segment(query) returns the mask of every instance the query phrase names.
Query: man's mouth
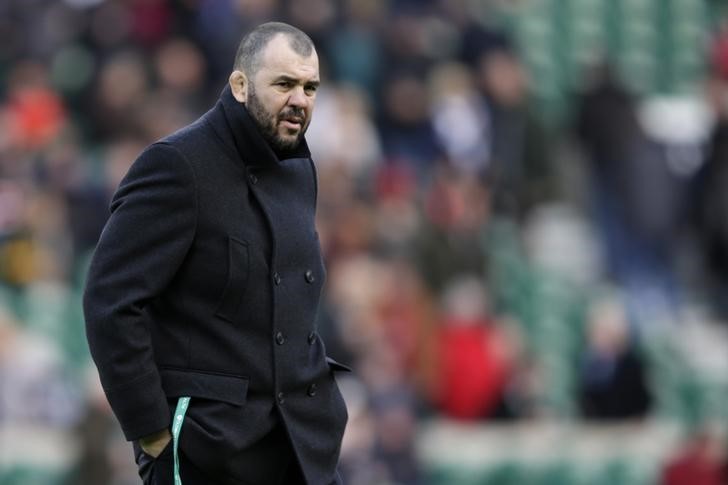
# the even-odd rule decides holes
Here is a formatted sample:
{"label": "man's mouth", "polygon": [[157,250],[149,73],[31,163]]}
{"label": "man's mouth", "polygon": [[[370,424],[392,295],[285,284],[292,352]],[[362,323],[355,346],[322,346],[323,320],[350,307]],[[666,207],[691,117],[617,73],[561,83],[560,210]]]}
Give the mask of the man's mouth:
{"label": "man's mouth", "polygon": [[280,123],[285,127],[291,129],[300,129],[303,124],[303,118],[297,117],[286,117],[281,119]]}
{"label": "man's mouth", "polygon": [[287,110],[279,114],[280,121],[284,121],[293,124],[303,125],[305,117],[303,112],[298,110]]}
{"label": "man's mouth", "polygon": [[287,117],[283,117],[283,120],[288,122],[302,124],[303,120],[303,118],[302,117],[294,116],[285,116]]}

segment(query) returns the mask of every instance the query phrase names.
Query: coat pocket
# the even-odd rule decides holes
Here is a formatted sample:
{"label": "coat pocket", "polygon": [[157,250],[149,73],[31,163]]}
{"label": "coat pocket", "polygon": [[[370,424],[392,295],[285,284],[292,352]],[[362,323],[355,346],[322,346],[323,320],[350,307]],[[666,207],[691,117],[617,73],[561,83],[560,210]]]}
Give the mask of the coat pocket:
{"label": "coat pocket", "polygon": [[240,306],[246,289],[249,271],[249,256],[248,243],[229,236],[228,243],[228,262],[227,281],[225,287],[216,310],[215,315],[227,321],[233,322]]}
{"label": "coat pocket", "polygon": [[162,380],[162,386],[168,398],[186,396],[223,402],[237,406],[242,406],[246,403],[249,380],[245,377],[178,369],[162,369],[160,372]]}
{"label": "coat pocket", "polygon": [[249,432],[248,426],[253,427],[255,423],[248,419],[247,401],[249,381],[247,377],[203,371],[177,368],[163,368],[160,372],[162,379],[162,385],[168,398],[171,410],[176,405],[178,396],[191,396],[179,437],[179,451],[204,473],[214,476],[229,465],[229,460],[242,445]]}

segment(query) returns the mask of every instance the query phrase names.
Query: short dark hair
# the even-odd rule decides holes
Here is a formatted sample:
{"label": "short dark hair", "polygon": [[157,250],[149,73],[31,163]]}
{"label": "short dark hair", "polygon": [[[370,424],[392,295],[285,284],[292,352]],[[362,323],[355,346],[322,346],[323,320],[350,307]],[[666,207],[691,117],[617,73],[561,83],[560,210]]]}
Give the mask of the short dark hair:
{"label": "short dark hair", "polygon": [[239,45],[236,55],[233,69],[240,70],[250,76],[254,75],[260,67],[260,56],[262,52],[267,45],[276,35],[281,34],[285,35],[289,42],[290,47],[298,54],[306,57],[310,56],[314,49],[314,45],[309,36],[299,29],[286,23],[276,22],[270,22],[259,25],[243,37]]}

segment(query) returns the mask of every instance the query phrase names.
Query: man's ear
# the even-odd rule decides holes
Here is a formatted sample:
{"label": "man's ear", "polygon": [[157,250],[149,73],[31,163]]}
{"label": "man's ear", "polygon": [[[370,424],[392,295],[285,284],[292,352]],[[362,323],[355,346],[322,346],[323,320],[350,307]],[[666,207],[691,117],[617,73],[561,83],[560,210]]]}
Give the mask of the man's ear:
{"label": "man's ear", "polygon": [[246,75],[242,71],[238,70],[234,70],[230,75],[229,82],[231,89],[233,95],[238,102],[243,103],[247,102],[248,86],[248,80]]}

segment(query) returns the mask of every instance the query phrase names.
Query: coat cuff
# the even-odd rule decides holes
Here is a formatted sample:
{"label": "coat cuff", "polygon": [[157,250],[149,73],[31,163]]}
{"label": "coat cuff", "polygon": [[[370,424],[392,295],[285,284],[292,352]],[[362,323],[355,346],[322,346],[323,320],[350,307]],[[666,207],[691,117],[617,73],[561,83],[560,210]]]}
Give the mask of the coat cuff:
{"label": "coat cuff", "polygon": [[162,388],[160,376],[158,372],[154,370],[127,384],[104,391],[108,400],[120,424],[126,440],[132,441],[154,433],[169,427],[171,422],[171,413],[166,396]]}

